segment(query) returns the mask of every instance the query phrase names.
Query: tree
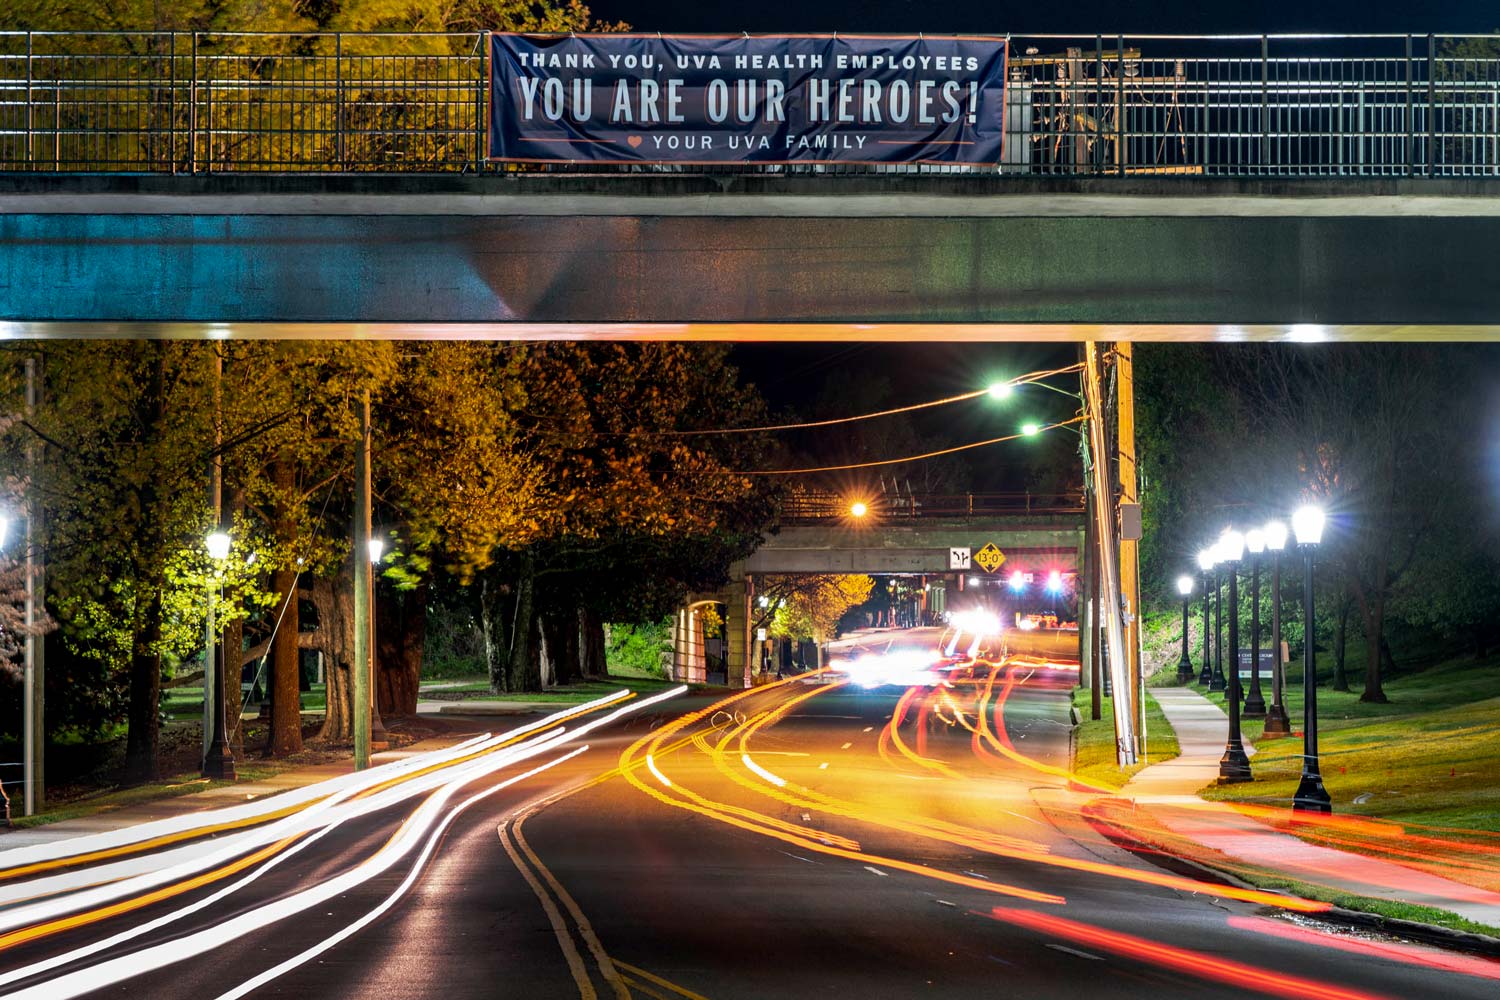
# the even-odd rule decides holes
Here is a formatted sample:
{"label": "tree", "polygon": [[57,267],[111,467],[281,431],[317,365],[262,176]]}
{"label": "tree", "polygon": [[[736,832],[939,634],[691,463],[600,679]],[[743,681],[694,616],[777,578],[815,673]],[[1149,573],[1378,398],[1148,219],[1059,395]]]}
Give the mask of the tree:
{"label": "tree", "polygon": [[766,598],[766,606],[759,611],[752,627],[766,627],[770,635],[779,638],[825,640],[831,637],[845,612],[869,599],[875,585],[874,579],[866,575],[799,574],[767,577],[759,593]]}

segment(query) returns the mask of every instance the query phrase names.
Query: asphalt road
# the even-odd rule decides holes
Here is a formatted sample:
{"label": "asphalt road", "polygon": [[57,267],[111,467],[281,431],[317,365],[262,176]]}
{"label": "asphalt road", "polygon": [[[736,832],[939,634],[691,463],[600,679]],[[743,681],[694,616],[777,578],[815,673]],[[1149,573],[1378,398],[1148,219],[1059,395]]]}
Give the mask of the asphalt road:
{"label": "asphalt road", "polygon": [[[0,931],[0,990],[47,999],[87,994],[203,1000],[223,996],[463,1000],[497,998],[1034,997],[1085,996],[1494,997],[1500,987],[1498,962],[1445,972],[1446,953],[1348,935],[1314,918],[1231,897],[1228,889],[1186,881],[1106,843],[1081,814],[1092,795],[1067,789],[1069,670],[1019,659],[946,688],[859,687],[840,676],[793,680],[718,703],[700,695],[649,706],[572,742],[564,735],[535,756],[435,788],[452,796],[427,819],[416,808],[433,790],[264,849],[273,853],[212,881],[164,880],[169,897],[127,896],[116,914],[89,909]],[[921,632],[859,636],[863,650],[933,645],[940,635]],[[368,880],[350,876],[369,869],[409,835],[417,847]],[[313,905],[277,915],[334,878],[350,882]],[[588,750],[505,788],[500,785],[587,742]],[[106,940],[176,913],[176,918],[129,940]],[[163,847],[124,855],[150,870]],[[241,934],[240,921],[266,921]],[[216,900],[238,878],[249,882]]]}

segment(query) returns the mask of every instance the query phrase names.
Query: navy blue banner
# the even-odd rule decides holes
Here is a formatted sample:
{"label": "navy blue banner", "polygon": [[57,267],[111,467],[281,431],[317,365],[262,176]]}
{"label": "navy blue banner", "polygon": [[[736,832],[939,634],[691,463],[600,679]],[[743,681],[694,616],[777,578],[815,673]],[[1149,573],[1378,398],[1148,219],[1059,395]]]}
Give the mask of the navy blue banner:
{"label": "navy blue banner", "polygon": [[501,161],[714,164],[737,163],[902,163],[995,164],[1003,154],[1007,41],[999,37],[780,36],[536,35],[492,33],[489,158]]}

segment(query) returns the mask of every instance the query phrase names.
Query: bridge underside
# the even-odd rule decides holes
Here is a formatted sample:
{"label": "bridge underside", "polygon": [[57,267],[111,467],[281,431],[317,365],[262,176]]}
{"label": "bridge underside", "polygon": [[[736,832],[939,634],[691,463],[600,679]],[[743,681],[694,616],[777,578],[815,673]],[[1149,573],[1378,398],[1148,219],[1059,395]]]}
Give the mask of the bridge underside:
{"label": "bridge underside", "polygon": [[[699,595],[674,618],[674,676],[692,680],[706,679],[704,636],[693,612],[707,602],[724,606],[725,682],[736,686],[753,684],[759,639],[752,633],[757,580],[782,574],[894,574],[951,577],[958,589],[965,585],[958,577],[1001,578],[1016,570],[1033,575],[1036,585],[1054,570],[1067,579],[1069,592],[1083,599],[1077,577],[1083,562],[1084,532],[1081,514],[969,518],[923,518],[856,526],[835,525],[785,526],[767,537],[761,547],[747,559],[732,566],[730,583],[716,595]],[[975,554],[992,542],[1005,555],[1005,562],[993,576],[977,566],[959,573],[952,566],[951,549],[960,548]]]}
{"label": "bridge underside", "polygon": [[1500,334],[1500,215],[1491,185],[1189,181],[1166,178],[1110,186],[956,178],[784,178],[778,183],[710,178],[506,178],[51,177],[0,177],[0,333],[8,336],[365,337],[636,339],[1491,339]]}

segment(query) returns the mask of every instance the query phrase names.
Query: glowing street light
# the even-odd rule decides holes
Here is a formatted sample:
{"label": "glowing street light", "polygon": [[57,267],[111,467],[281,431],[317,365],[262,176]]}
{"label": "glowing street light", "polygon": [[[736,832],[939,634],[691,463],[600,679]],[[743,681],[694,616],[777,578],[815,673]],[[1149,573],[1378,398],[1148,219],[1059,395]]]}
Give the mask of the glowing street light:
{"label": "glowing street light", "polygon": [[1263,529],[1253,528],[1245,533],[1246,545],[1249,552],[1252,578],[1251,685],[1245,700],[1243,709],[1246,717],[1263,718],[1267,712],[1260,682],[1259,660],[1260,644],[1259,585],[1260,557],[1265,548],[1265,535]]}
{"label": "glowing street light", "polygon": [[1046,591],[1050,594],[1056,595],[1061,593],[1063,589],[1063,582],[1061,572],[1054,570],[1049,573],[1046,585]]}
{"label": "glowing street light", "polygon": [[1189,603],[1194,584],[1191,575],[1184,574],[1178,577],[1176,582],[1179,593],[1182,597],[1182,646],[1177,675],[1178,683],[1184,685],[1192,681],[1193,669],[1189,654]]}
{"label": "glowing street light", "polygon": [[1019,593],[1024,591],[1026,586],[1025,574],[1020,570],[1015,570],[1011,575],[1009,579],[1009,586],[1012,591]]}
{"label": "glowing street light", "polygon": [[989,386],[987,391],[989,396],[993,399],[998,400],[1005,400],[1009,398],[1013,395],[1015,390],[1013,384],[1009,382],[999,382]]}
{"label": "glowing street light", "polygon": [[1313,563],[1314,548],[1320,543],[1325,519],[1322,509],[1305,505],[1292,515],[1293,532],[1304,559],[1303,604],[1304,738],[1303,767],[1300,783],[1292,801],[1295,810],[1323,813],[1331,813],[1331,799],[1322,782],[1318,746],[1318,724],[1316,702],[1316,675],[1314,630]]}
{"label": "glowing street light", "polygon": [[1281,553],[1288,539],[1288,529],[1282,521],[1271,521],[1264,528],[1267,549],[1272,553],[1272,638],[1273,656],[1272,683],[1272,701],[1267,711],[1263,733],[1267,736],[1279,736],[1290,735],[1291,730],[1284,702],[1285,672],[1282,654],[1281,601]]}
{"label": "glowing street light", "polygon": [[1246,537],[1238,531],[1228,527],[1220,537],[1220,551],[1228,568],[1230,610],[1227,640],[1232,659],[1228,673],[1228,684],[1226,699],[1229,712],[1229,725],[1225,751],[1219,765],[1219,783],[1234,783],[1252,780],[1253,776],[1242,742],[1240,720],[1241,696],[1238,665],[1238,565],[1244,555]]}
{"label": "glowing street light", "polygon": [[367,542],[369,559],[372,564],[379,564],[383,555],[385,544],[383,539],[376,537],[371,537]]}
{"label": "glowing street light", "polygon": [[206,537],[205,542],[209,557],[217,561],[222,561],[228,557],[232,543],[229,535],[221,531],[215,531]]}
{"label": "glowing street light", "polygon": [[850,514],[856,518],[862,518],[866,516],[868,512],[868,506],[863,502],[857,501],[850,505]]}
{"label": "glowing street light", "polygon": [[1213,683],[1211,625],[1212,594],[1210,585],[1213,579],[1213,571],[1215,559],[1211,548],[1206,548],[1198,552],[1197,559],[1203,581],[1203,639],[1202,652],[1203,664],[1197,682],[1207,688]]}
{"label": "glowing street light", "polygon": [[1030,437],[1035,436],[1040,432],[1040,425],[1034,422],[1027,422],[1022,425],[1021,430],[1022,435]]}

